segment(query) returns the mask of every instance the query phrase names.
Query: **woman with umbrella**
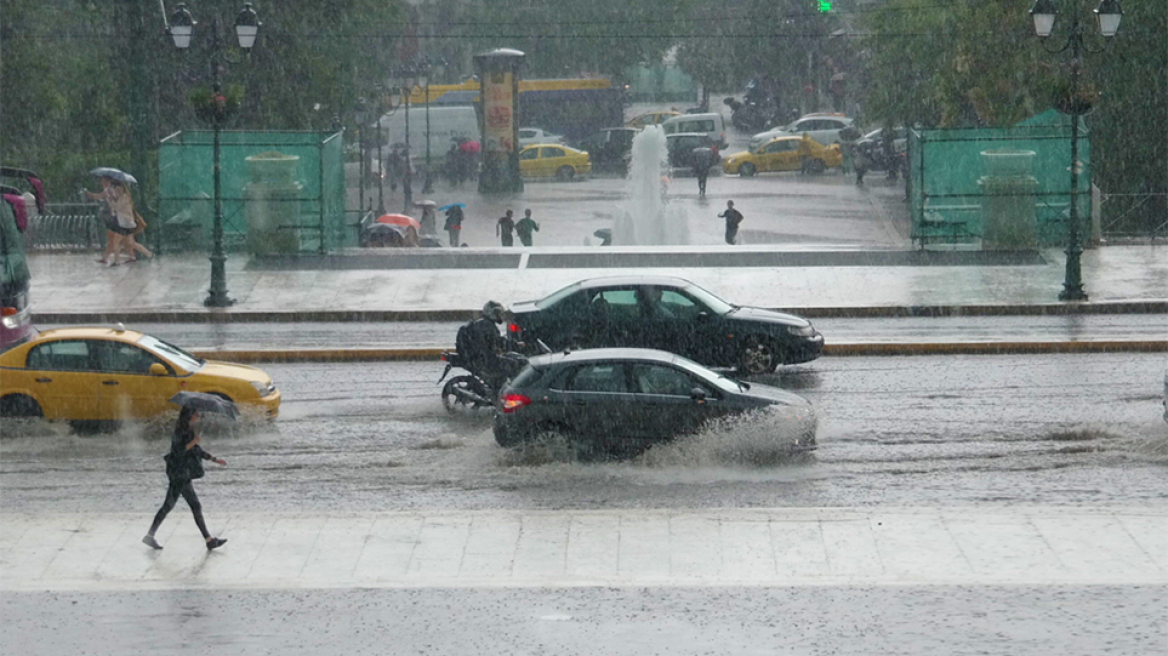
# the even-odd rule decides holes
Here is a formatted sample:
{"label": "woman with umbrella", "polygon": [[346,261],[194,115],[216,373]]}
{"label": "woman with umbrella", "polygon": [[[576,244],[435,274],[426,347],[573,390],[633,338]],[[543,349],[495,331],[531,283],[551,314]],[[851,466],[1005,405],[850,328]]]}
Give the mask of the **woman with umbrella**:
{"label": "woman with umbrella", "polygon": [[[107,230],[107,245],[102,258],[97,262],[111,266],[116,265],[119,251],[125,246],[129,256],[127,263],[136,261],[135,252],[151,258],[153,253],[135,241],[135,235],[141,232],[137,213],[127,185],[137,181],[130,175],[115,168],[97,168],[90,173],[99,177],[102,188],[102,192],[83,192],[91,200],[101,200],[106,202],[109,212],[106,224]],[[146,227],[143,221],[141,228]]]}
{"label": "woman with umbrella", "polygon": [[155,538],[156,532],[176,503],[179,495],[185,499],[193,514],[196,523],[205,540],[206,547],[209,551],[225,544],[227,540],[211,536],[204,521],[201,505],[191,481],[204,476],[202,460],[209,460],[220,465],[227,465],[225,460],[216,458],[199,447],[202,438],[199,428],[202,412],[218,412],[234,417],[236,412],[232,403],[214,395],[191,392],[181,392],[170,400],[182,406],[172,439],[170,452],[164,457],[169,484],[163,505],[158,511],[148,532],[141,542],[155,549],[163,549]]}
{"label": "woman with umbrella", "polygon": [[439,211],[445,211],[447,217],[443,228],[448,232],[449,240],[449,245],[456,248],[461,245],[461,225],[465,218],[463,213],[464,203],[452,203],[439,208]]}

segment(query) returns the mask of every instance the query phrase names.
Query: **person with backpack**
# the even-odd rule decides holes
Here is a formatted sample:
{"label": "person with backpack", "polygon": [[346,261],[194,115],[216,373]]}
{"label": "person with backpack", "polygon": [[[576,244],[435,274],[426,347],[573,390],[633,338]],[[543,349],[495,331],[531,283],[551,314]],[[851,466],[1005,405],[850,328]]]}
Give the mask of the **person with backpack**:
{"label": "person with backpack", "polygon": [[495,389],[506,378],[507,370],[501,363],[505,342],[499,332],[498,327],[506,319],[506,309],[500,302],[488,301],[484,306],[480,317],[461,327],[456,335],[456,349],[459,355],[465,358],[467,369],[481,378]]}
{"label": "person with backpack", "polygon": [[170,452],[165,456],[167,476],[169,483],[164,503],[157,513],[149,530],[141,542],[155,549],[164,548],[154,539],[158,528],[175,505],[180,495],[186,500],[194,516],[195,521],[205,540],[207,551],[213,550],[225,544],[227,540],[212,536],[206,527],[200,502],[191,482],[204,476],[202,460],[209,460],[225,467],[227,461],[216,458],[202,449],[199,445],[202,436],[198,431],[200,416],[198,412],[185,406],[179,416],[172,439]]}

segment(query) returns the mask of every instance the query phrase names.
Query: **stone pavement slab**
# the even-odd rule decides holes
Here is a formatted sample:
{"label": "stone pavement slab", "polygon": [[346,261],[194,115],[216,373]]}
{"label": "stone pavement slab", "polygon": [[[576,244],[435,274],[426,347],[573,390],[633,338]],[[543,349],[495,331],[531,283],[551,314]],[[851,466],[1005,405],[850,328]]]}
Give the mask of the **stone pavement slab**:
{"label": "stone pavement slab", "polygon": [[373,587],[774,586],[837,585],[1162,585],[1168,582],[1168,511],[1160,507],[1088,508],[1050,507],[841,508],[682,510],[511,511],[431,511],[368,513],[218,513],[211,521],[229,544],[209,554],[184,508],[177,509],[158,536],[166,548],[154,552],[139,542],[150,517],[126,514],[44,515],[0,514],[0,591],[64,590],[107,591],[183,588],[278,589]]}

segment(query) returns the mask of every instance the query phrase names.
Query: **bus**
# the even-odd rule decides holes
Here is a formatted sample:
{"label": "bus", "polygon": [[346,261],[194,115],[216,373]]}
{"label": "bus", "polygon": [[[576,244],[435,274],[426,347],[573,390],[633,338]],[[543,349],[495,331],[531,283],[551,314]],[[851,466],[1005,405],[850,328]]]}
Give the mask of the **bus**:
{"label": "bus", "polygon": [[31,277],[26,261],[23,234],[27,226],[27,210],[23,193],[19,188],[6,183],[21,180],[31,187],[38,210],[44,212],[44,200],[43,189],[39,177],[29,171],[7,167],[0,167],[0,353],[33,338],[36,332],[32,325],[29,300]]}

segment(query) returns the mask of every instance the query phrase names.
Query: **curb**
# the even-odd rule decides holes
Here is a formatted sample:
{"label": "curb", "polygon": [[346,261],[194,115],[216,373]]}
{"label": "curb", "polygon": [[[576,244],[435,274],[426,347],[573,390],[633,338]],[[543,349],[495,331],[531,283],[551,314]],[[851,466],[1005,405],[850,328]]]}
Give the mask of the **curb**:
{"label": "curb", "polygon": [[[978,355],[1028,354],[1065,354],[1139,352],[1151,353],[1168,352],[1168,341],[1152,340],[1133,341],[1027,342],[911,343],[875,343],[825,344],[824,355],[829,357],[864,356]],[[453,347],[409,347],[404,348],[336,349],[264,349],[214,350],[192,349],[193,354],[201,358],[247,363],[361,362],[392,361],[423,361],[438,360],[443,352],[454,351]]]}
{"label": "curb", "polygon": [[[67,325],[72,324],[155,323],[211,323],[388,322],[463,322],[479,317],[480,309],[394,310],[362,311],[330,310],[306,311],[155,310],[112,312],[51,312],[33,313],[33,324]],[[908,306],[805,307],[768,308],[809,318],[888,318],[911,317],[998,316],[1029,316],[1119,314],[1168,314],[1168,300],[1144,300],[1136,301],[1033,304],[918,305]]]}

